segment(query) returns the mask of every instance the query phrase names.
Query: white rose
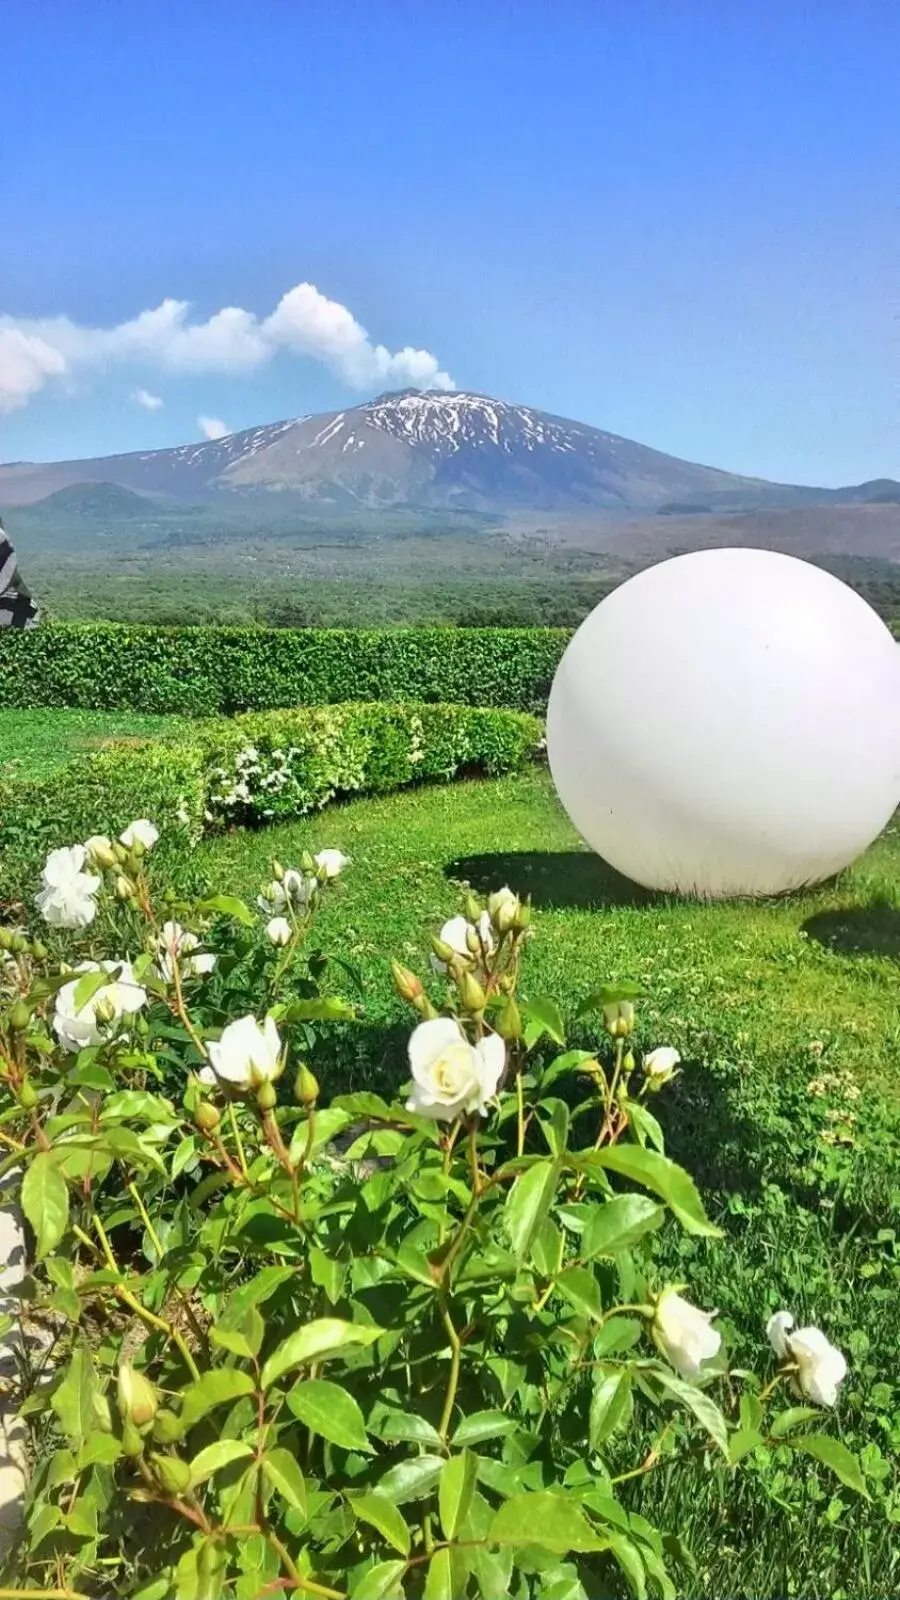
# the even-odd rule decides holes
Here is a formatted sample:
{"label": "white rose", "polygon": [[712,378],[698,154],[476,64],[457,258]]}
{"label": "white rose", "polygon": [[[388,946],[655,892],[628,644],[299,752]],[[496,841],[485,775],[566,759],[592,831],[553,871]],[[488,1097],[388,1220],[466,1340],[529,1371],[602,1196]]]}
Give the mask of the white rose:
{"label": "white rose", "polygon": [[[76,1008],[76,993],[79,977],[64,986],[56,994],[53,1027],[63,1048],[71,1053],[100,1043],[111,1026],[124,1016],[136,1013],[147,1003],[146,991],[135,982],[131,965],[126,961],[105,961],[101,963],[83,962],[74,969],[78,973],[106,971],[119,974],[107,984],[102,985],[85,1004]],[[103,1020],[105,1013],[110,1013],[109,1022]],[[99,1006],[102,1016],[96,1015]]]}
{"label": "white rose", "polygon": [[657,1304],[653,1326],[653,1334],[659,1348],[673,1367],[682,1377],[694,1379],[699,1375],[702,1363],[717,1355],[721,1346],[721,1336],[711,1325],[714,1314],[697,1309],[672,1288],[665,1290]]}
{"label": "white rose", "polygon": [[680,1053],[672,1047],[658,1047],[643,1057],[643,1069],[645,1077],[655,1086],[659,1086],[671,1079],[681,1060]]}
{"label": "white rose", "polygon": [[274,880],[265,886],[264,892],[258,897],[257,904],[263,912],[278,912],[288,905],[301,912],[306,909],[319,886],[314,876],[304,874],[295,869],[287,869],[280,882]]}
{"label": "white rose", "polygon": [[158,829],[147,819],[138,819],[130,824],[119,836],[120,841],[126,848],[131,849],[136,843],[140,843],[148,851],[152,849],[159,837]]}
{"label": "white rose", "polygon": [[418,1024],[410,1038],[407,1048],[414,1087],[406,1109],[440,1120],[453,1121],[464,1113],[485,1114],[487,1101],[494,1095],[505,1064],[505,1043],[497,1034],[490,1034],[473,1046],[466,1038],[457,1022],[450,1018],[436,1018]]}
{"label": "white rose", "polygon": [[338,876],[345,867],[350,864],[351,858],[343,854],[339,849],[325,849],[316,854],[314,858],[317,867],[325,870],[328,880],[332,879]]}
{"label": "white rose", "polygon": [[199,1082],[205,1086],[210,1087],[216,1087],[218,1083],[217,1075],[210,1065],[204,1065],[196,1071],[196,1076]]}
{"label": "white rose", "polygon": [[507,884],[500,889],[492,893],[488,899],[488,912],[491,920],[500,933],[505,933],[510,929],[519,913],[521,906],[519,898]]}
{"label": "white rose", "polygon": [[273,946],[284,947],[290,942],[293,932],[290,922],[284,916],[276,916],[269,920],[266,926],[266,934]]}
{"label": "white rose", "polygon": [[105,856],[113,855],[113,845],[111,839],[104,835],[94,835],[85,841],[84,846],[86,857],[90,859],[100,853]]}
{"label": "white rose", "polygon": [[847,1375],[847,1362],[842,1352],[833,1346],[821,1330],[813,1326],[793,1331],[795,1319],[788,1311],[779,1311],[770,1318],[766,1328],[767,1337],[779,1359],[795,1363],[797,1368],[796,1378],[798,1387],[805,1398],[820,1406],[831,1407],[837,1403],[839,1386]]}
{"label": "white rose", "polygon": [[48,925],[64,928],[79,928],[89,926],[96,914],[96,903],[94,897],[101,885],[102,878],[85,872],[86,850],[82,845],[56,849],[48,854],[42,874],[42,888],[35,898],[35,903]]}
{"label": "white rose", "polygon": [[277,1079],[282,1069],[281,1042],[275,1022],[268,1016],[262,1028],[253,1016],[247,1016],[230,1024],[223,1030],[220,1041],[208,1044],[210,1063],[219,1079],[243,1089],[257,1088],[265,1082]]}
{"label": "white rose", "polygon": [[179,963],[179,972],[188,977],[208,975],[216,966],[216,957],[210,953],[195,955],[189,954],[197,949],[200,941],[194,933],[186,930],[177,922],[168,921],[163,926],[157,942],[157,947],[160,953],[158,969],[165,982],[172,982],[175,962]]}
{"label": "white rose", "polygon": [[[467,943],[467,936],[473,925],[461,914],[448,920],[441,928],[439,938],[462,957],[471,960],[472,956]],[[478,932],[486,953],[490,954],[495,949],[490,915],[486,910],[480,916],[476,931]],[[439,974],[447,973],[447,965],[433,953],[430,958],[432,969]]]}

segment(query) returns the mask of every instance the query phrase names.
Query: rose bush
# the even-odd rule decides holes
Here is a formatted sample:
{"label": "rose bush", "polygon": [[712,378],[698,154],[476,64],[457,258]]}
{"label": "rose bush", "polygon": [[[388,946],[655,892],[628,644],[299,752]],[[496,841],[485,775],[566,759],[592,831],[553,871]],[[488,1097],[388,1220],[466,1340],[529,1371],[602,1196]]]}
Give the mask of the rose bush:
{"label": "rose bush", "polygon": [[[356,974],[339,952],[327,956],[311,937],[322,896],[339,892],[346,859],[330,850],[272,870],[255,910],[225,893],[190,902],[154,874],[155,829],[140,824],[48,862],[33,929],[0,929],[0,1138],[34,1237],[23,1327],[31,1352],[22,1369],[21,1415],[31,1431],[32,1465],[22,1534],[6,1565],[16,1593],[165,1600],[250,1600],[286,1594],[357,1600],[591,1599],[601,1593],[676,1596],[686,1554],[675,1528],[655,1528],[633,1508],[633,1486],[654,1469],[729,1477],[747,1460],[789,1450],[830,1468],[846,1488],[866,1493],[858,1462],[822,1423],[822,1410],[838,1404],[847,1362],[820,1331],[779,1312],[764,1331],[778,1360],[759,1376],[731,1368],[718,1309],[695,1306],[686,1286],[657,1279],[651,1241],[663,1224],[703,1239],[716,1235],[689,1174],[667,1158],[651,1104],[679,1065],[671,1047],[639,1048],[640,990],[619,984],[586,993],[579,1012],[594,1045],[570,1050],[560,1009],[526,983],[531,911],[506,887],[483,903],[472,896],[423,954],[420,974],[394,960],[394,986],[411,1008],[407,1060],[396,1060],[397,1099],[323,1093],[314,1070],[321,1030],[354,1016]],[[61,925],[54,895],[81,875],[95,914]]]}

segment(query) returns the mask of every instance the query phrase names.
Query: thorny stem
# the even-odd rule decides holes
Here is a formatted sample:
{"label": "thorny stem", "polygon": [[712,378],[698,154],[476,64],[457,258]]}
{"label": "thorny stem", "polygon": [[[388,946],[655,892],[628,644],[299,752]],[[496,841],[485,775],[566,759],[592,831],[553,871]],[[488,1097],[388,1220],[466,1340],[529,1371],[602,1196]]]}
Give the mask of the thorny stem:
{"label": "thorny stem", "polygon": [[172,952],[172,979],[175,992],[175,1001],[173,1009],[180,1020],[203,1060],[209,1060],[207,1048],[191,1020],[185,1004],[181,976],[179,954],[177,950]]}
{"label": "thorny stem", "polygon": [[265,1535],[271,1547],[279,1557],[292,1582],[292,1586],[303,1592],[319,1597],[323,1600],[345,1600],[344,1592],[321,1585],[303,1575],[279,1537],[269,1528]]}
{"label": "thorny stem", "polygon": [[665,1441],[675,1426],[674,1422],[670,1422],[663,1430],[655,1444],[648,1453],[643,1462],[637,1467],[610,1480],[613,1486],[643,1475],[653,1469],[658,1463]]}
{"label": "thorny stem", "polygon": [[227,1105],[227,1111],[230,1127],[234,1138],[242,1174],[245,1179],[249,1177],[244,1149],[235,1113],[234,1103],[229,1097]]}
{"label": "thorny stem", "polygon": [[460,1371],[461,1341],[445,1304],[442,1308],[442,1318],[451,1347],[451,1363],[447,1389],[439,1429],[440,1437],[445,1440],[449,1431],[459,1381]]}
{"label": "thorny stem", "polygon": [[520,1158],[524,1154],[525,1136],[525,1119],[524,1092],[522,1080],[522,1073],[521,1068],[516,1076],[517,1110],[517,1154]]}
{"label": "thorny stem", "polygon": [[469,1120],[468,1131],[468,1137],[469,1155],[472,1177],[473,1195],[477,1198],[481,1192],[482,1184],[482,1176],[479,1165],[477,1141],[477,1123],[474,1116]]}
{"label": "thorny stem", "polygon": [[[180,1331],[168,1321],[149,1311],[123,1283],[119,1282],[114,1287],[115,1295],[147,1324],[161,1332],[176,1346],[191,1376],[196,1382],[201,1376],[195,1360]],[[121,1280],[122,1274],[100,1217],[94,1212],[93,1220],[105,1258],[110,1269]]]}

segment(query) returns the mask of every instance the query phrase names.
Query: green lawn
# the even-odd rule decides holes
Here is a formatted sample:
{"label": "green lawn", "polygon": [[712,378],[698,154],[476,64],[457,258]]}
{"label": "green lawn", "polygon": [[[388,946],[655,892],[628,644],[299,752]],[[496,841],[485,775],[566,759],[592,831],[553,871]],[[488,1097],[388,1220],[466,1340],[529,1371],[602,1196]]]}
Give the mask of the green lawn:
{"label": "green lawn", "polygon": [[304,847],[340,846],[355,861],[318,924],[322,945],[354,961],[364,974],[366,1029],[351,1030],[332,1047],[331,1089],[353,1081],[396,1087],[404,1079],[407,1016],[391,991],[385,959],[391,952],[423,973],[422,938],[458,907],[460,878],[483,890],[507,883],[534,896],[536,937],[527,961],[525,993],[554,995],[567,1013],[601,979],[638,978],[651,992],[640,1008],[640,1041],[676,1044],[685,1059],[684,1075],[656,1102],[672,1153],[693,1171],[728,1236],[723,1243],[683,1240],[674,1227],[660,1239],[658,1273],[687,1283],[700,1304],[719,1307],[736,1365],[766,1363],[762,1326],[771,1309],[787,1305],[801,1321],[816,1321],[847,1351],[852,1366],[836,1425],[869,1470],[872,1503],[857,1502],[824,1473],[752,1469],[740,1479],[651,1474],[634,1489],[634,1500],[669,1526],[680,1521],[699,1562],[697,1576],[684,1592],[698,1597],[825,1596],[847,1600],[900,1593],[900,1394],[896,1305],[900,1287],[900,1110],[897,1093],[900,1028],[900,836],[891,830],[839,884],[778,902],[702,906],[648,896],[617,878],[582,849],[558,806],[545,772],[500,780],[430,788],[350,804],[263,835],[234,834],[200,847],[195,866],[222,888],[254,896],[272,855],[291,865]]}
{"label": "green lawn", "polygon": [[0,709],[0,778],[12,776],[42,777],[59,768],[74,755],[114,738],[164,737],[176,731],[181,719],[173,716],[157,716],[128,712],[101,712],[77,709],[42,709],[34,710]]}

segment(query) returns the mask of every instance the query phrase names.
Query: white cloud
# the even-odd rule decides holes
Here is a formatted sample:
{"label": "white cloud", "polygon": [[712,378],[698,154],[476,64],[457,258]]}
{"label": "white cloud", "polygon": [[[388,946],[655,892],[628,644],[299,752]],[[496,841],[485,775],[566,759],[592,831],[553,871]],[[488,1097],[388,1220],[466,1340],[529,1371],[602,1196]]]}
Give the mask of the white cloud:
{"label": "white cloud", "polygon": [[190,302],[168,299],[130,320],[110,328],[90,328],[66,318],[25,319],[0,316],[0,411],[23,405],[51,378],[66,376],[79,367],[107,367],[119,361],[142,362],[156,369],[180,372],[242,372],[257,369],[283,350],[325,363],[348,386],[362,390],[383,386],[453,389],[453,381],[430,352],[407,346],[396,352],[373,342],[347,307],[322,295],[312,284],[302,283],[289,290],[270,314],[262,318],[238,307],[225,307],[205,321],[190,321]]}
{"label": "white cloud", "polygon": [[149,411],[155,411],[163,408],[165,403],[161,397],[151,393],[143,388],[137,388],[132,393],[131,398],[140,406]]}
{"label": "white cloud", "polygon": [[197,423],[205,438],[209,440],[215,440],[226,436],[232,431],[226,423],[218,418],[201,415],[197,419]]}
{"label": "white cloud", "polygon": [[9,412],[25,405],[44,385],[50,378],[63,378],[69,373],[69,367],[65,356],[59,348],[36,335],[0,320],[0,413]]}

